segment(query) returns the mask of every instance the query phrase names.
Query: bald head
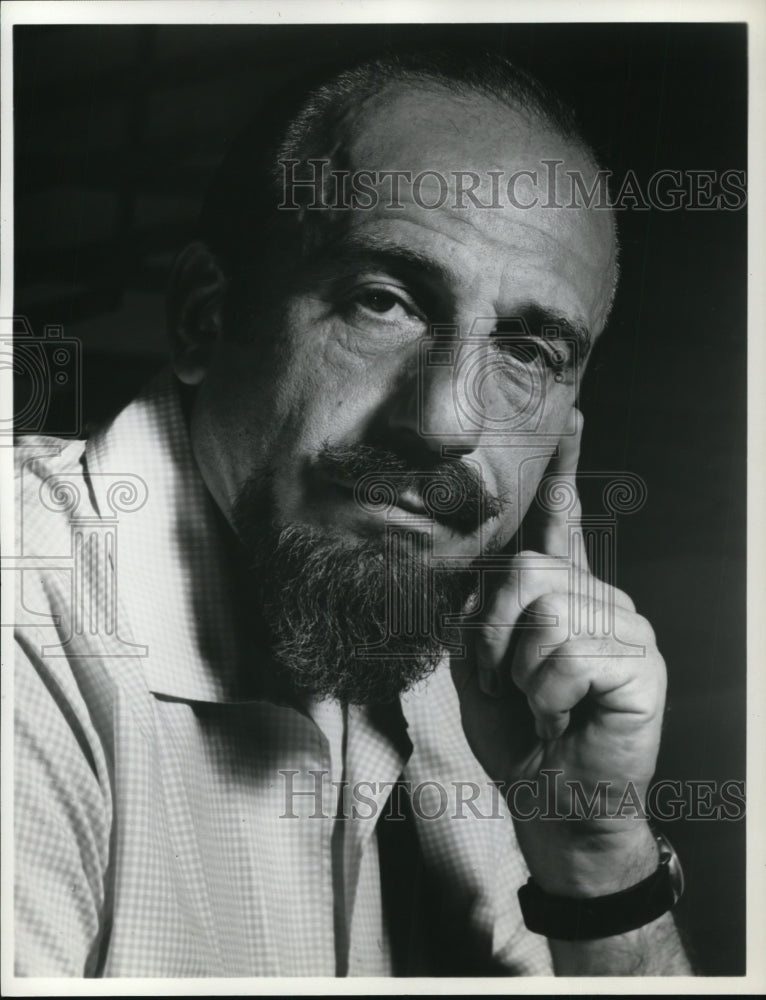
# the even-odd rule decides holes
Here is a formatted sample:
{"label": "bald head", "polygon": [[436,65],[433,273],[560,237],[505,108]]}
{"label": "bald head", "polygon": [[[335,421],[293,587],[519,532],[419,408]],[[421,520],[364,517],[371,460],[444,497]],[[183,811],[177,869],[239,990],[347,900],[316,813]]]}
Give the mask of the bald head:
{"label": "bald head", "polygon": [[247,224],[245,209],[266,212],[281,200],[281,159],[333,158],[341,168],[344,146],[362,111],[385,114],[387,98],[398,91],[446,92],[459,103],[481,96],[532,122],[536,122],[568,145],[577,146],[597,167],[596,155],[580,133],[572,110],[534,78],[496,53],[483,53],[479,59],[459,52],[444,51],[394,55],[367,62],[326,79],[293,82],[259,110],[230,148],[211,185],[200,222],[200,231],[221,253],[241,251],[242,234],[237,232],[236,219]]}
{"label": "bald head", "polygon": [[[231,148],[211,186],[201,218],[199,233],[231,278],[246,269],[251,292],[254,269],[263,285],[260,301],[279,295],[290,274],[284,264],[320,250],[353,224],[348,209],[369,209],[371,202],[349,197],[350,183],[376,189],[375,200],[398,210],[399,180],[389,176],[385,192],[370,174],[398,172],[420,180],[413,193],[427,206],[438,205],[443,192],[452,200],[505,207],[497,192],[527,208],[534,165],[525,154],[534,146],[545,160],[564,160],[587,180],[599,170],[595,155],[579,133],[571,110],[533,78],[500,56],[489,54],[479,60],[445,53],[374,60],[313,85],[292,87],[258,114]],[[608,287],[602,325],[613,299],[617,275],[617,241],[613,213],[601,211],[592,225],[608,232],[602,238],[610,248],[603,278]],[[466,129],[471,139],[457,154],[450,142]],[[419,146],[419,163],[403,162],[401,151]],[[509,189],[509,152],[521,174]],[[492,171],[506,173],[502,180],[492,179]]]}

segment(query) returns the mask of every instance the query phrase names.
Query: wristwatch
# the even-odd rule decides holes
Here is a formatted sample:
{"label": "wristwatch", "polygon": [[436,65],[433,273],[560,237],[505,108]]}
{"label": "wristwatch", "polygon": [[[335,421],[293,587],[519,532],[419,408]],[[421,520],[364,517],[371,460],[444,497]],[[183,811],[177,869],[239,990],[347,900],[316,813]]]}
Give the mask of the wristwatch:
{"label": "wristwatch", "polygon": [[663,834],[653,830],[659,849],[659,863],[656,871],[639,883],[619,892],[603,896],[579,898],[552,895],[545,892],[531,878],[517,892],[525,924],[529,930],[553,939],[570,941],[598,939],[629,932],[653,921],[672,908],[683,894],[684,880],[681,865],[675,850]]}

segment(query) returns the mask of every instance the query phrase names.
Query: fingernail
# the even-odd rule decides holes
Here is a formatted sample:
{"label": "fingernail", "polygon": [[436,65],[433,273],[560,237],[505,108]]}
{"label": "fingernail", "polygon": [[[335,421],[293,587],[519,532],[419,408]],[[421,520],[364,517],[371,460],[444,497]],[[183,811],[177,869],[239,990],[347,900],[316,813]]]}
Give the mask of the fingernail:
{"label": "fingernail", "polygon": [[493,697],[497,694],[499,686],[499,679],[496,671],[488,668],[480,668],[478,673],[480,689],[486,694]]}

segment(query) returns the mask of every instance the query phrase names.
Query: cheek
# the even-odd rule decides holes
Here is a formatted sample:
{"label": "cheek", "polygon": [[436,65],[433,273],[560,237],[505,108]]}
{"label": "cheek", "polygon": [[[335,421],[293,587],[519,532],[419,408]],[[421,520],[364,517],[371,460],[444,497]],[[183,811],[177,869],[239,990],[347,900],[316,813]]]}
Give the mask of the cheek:
{"label": "cheek", "polygon": [[269,436],[276,423],[266,418],[273,410],[273,401],[239,374],[235,376],[207,378],[200,387],[194,406],[191,428],[196,457],[209,488],[223,509],[227,510],[234,501],[242,484],[255,469],[266,464],[270,445]]}
{"label": "cheek", "polygon": [[510,442],[517,433],[533,440],[535,434],[549,435],[558,434],[563,429],[569,412],[576,399],[579,380],[572,369],[556,372],[530,351],[528,362],[489,355],[480,359],[462,385],[465,404],[484,417],[487,426],[497,437],[507,433]]}
{"label": "cheek", "polygon": [[279,374],[280,400],[283,409],[296,429],[296,434],[302,446],[311,451],[328,440],[335,442],[356,440],[364,435],[364,429],[377,411],[384,405],[402,360],[401,351],[372,349],[366,340],[360,347],[355,329],[334,318],[304,326],[295,325],[290,333],[288,347],[285,352],[286,364]]}
{"label": "cheek", "polygon": [[533,500],[538,487],[555,451],[555,445],[551,444],[550,446],[541,446],[535,449],[533,457],[528,456],[519,468],[519,482],[518,491],[521,515],[524,516]]}
{"label": "cheek", "polygon": [[280,410],[279,444],[283,458],[287,458],[290,452],[296,451],[303,455],[313,454],[327,441],[335,442],[352,439],[358,436],[358,428],[364,424],[370,394],[364,382],[334,368],[316,362],[304,368],[297,365],[280,384],[279,400]]}
{"label": "cheek", "polygon": [[[496,468],[493,478],[498,492],[507,499],[506,512],[501,516],[498,528],[498,538],[503,545],[507,544],[518,530],[533,501],[539,484],[555,452],[557,441],[553,434],[546,434],[537,439],[531,434],[527,442],[520,445],[518,437],[512,445],[497,451],[506,461],[500,468]],[[564,425],[564,418],[557,428],[557,433]]]}

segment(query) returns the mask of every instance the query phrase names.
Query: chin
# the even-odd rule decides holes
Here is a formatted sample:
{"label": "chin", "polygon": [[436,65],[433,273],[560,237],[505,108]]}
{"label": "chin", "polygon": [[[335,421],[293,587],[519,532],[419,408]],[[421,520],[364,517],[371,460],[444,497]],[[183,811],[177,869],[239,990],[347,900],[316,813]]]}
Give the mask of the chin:
{"label": "chin", "polygon": [[[283,679],[296,690],[352,704],[386,704],[431,673],[444,658],[450,646],[460,642],[454,626],[446,627],[445,620],[466,610],[478,586],[475,573],[462,570],[436,570],[427,535],[407,529],[381,533],[372,538],[356,537],[348,532],[302,524],[293,524],[266,532],[252,555],[252,583],[266,629],[272,656]],[[416,624],[402,629],[401,622]]]}

